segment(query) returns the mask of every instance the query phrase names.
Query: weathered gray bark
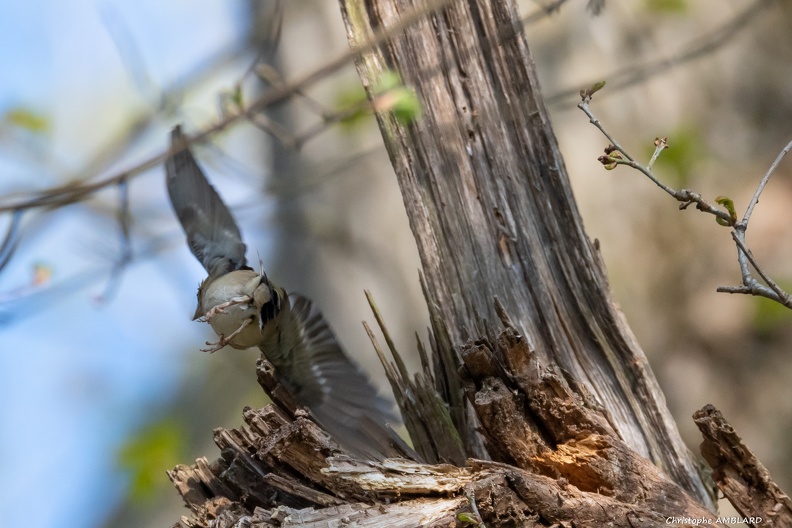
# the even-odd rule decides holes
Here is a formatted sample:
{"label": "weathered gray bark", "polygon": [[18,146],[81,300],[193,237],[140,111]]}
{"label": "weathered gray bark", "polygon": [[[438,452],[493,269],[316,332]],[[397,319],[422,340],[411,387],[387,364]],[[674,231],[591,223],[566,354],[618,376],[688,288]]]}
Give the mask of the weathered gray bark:
{"label": "weathered gray bark", "polygon": [[[534,67],[514,3],[508,0],[459,0],[405,30],[358,61],[358,70],[365,86],[372,89],[385,70],[393,69],[415,90],[422,105],[423,117],[407,127],[385,114],[379,115],[380,125],[399,183],[423,264],[428,301],[435,312],[435,332],[457,346],[477,336],[480,319],[496,320],[492,299],[497,296],[544,365],[558,365],[584,385],[625,443],[669,473],[672,478],[706,505],[713,503],[665,405],[665,400],[637,342],[612,299],[597,250],[586,235],[570,189],[566,171],[542,99]],[[340,0],[350,43],[361,46],[378,29],[393,27],[420,3],[412,0]],[[441,378],[453,381],[457,365],[447,361]],[[484,456],[468,437],[469,454]],[[446,397],[455,402],[457,387],[451,386]],[[454,416],[463,435],[471,429]]]}

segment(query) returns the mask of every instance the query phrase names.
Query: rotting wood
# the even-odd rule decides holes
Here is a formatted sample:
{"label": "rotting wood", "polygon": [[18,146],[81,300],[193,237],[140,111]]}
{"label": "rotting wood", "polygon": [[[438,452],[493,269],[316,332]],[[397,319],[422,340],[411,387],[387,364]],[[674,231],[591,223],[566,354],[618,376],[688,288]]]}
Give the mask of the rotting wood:
{"label": "rotting wood", "polygon": [[720,490],[736,508],[744,518],[761,518],[757,525],[779,527],[792,527],[792,499],[778,487],[767,471],[720,412],[711,405],[707,405],[694,414],[694,420],[704,437],[701,447],[701,452],[713,470],[713,479]]}
{"label": "rotting wood", "polygon": [[[614,526],[663,526],[668,515],[711,520],[713,515],[650,462],[634,452],[614,432],[602,427],[598,411],[590,408],[540,363],[536,354],[530,354],[521,371],[503,370],[501,378],[481,377],[472,371],[469,398],[476,402],[496,384],[517,397],[499,422],[483,422],[485,439],[498,439],[506,450],[491,450],[498,458],[492,461],[469,459],[464,468],[448,464],[427,464],[401,458],[367,462],[342,451],[317,425],[298,412],[294,414],[273,404],[259,410],[245,409],[243,427],[231,430],[217,429],[214,438],[223,456],[212,464],[201,458],[193,467],[181,466],[168,473],[194,514],[181,520],[182,527],[199,528],[241,526],[250,521],[251,526],[312,526],[342,518],[361,526],[453,526],[459,514],[478,515],[487,526],[546,526],[556,523],[592,526],[604,523]],[[523,429],[502,427],[516,420],[529,420],[544,440],[540,448],[525,442]],[[482,337],[472,349],[486,348],[497,362],[512,352]],[[496,340],[521,350],[524,340],[507,327]],[[260,377],[267,378],[269,367],[262,359],[258,368]],[[508,463],[517,460],[521,468]]]}

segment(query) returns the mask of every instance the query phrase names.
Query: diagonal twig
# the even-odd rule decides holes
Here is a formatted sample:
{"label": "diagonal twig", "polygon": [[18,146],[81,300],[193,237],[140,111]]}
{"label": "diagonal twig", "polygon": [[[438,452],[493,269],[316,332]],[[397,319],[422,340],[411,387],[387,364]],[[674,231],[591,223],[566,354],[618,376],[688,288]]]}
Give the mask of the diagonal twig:
{"label": "diagonal twig", "polygon": [[306,89],[347,64],[355,58],[377,46],[423,18],[450,4],[454,0],[434,0],[402,17],[398,23],[390,27],[379,30],[363,43],[350,49],[293,82],[276,86],[246,106],[230,112],[219,122],[193,135],[186,138],[185,142],[174,149],[159,153],[144,160],[131,168],[101,180],[92,183],[72,182],[8,203],[0,204],[0,213],[24,209],[61,206],[81,201],[100,189],[117,184],[122,180],[134,177],[162,163],[167,157],[191,146],[205,141],[242,119],[250,119],[264,108],[280,103],[298,92]]}
{"label": "diagonal twig", "polygon": [[[738,259],[742,280],[742,286],[719,286],[716,292],[744,294],[764,297],[777,302],[792,310],[792,295],[785,291],[766,273],[755,259],[745,243],[745,235],[751,215],[769,179],[784,157],[792,148],[792,140],[784,147],[760,182],[741,221],[737,222],[732,201],[722,196],[715,201],[725,205],[728,212],[712,205],[697,193],[686,189],[676,190],[666,185],[655,176],[651,169],[652,165],[666,145],[666,138],[655,139],[655,150],[649,162],[646,166],[639,163],[627,152],[605,128],[589,107],[593,95],[605,85],[603,81],[579,92],[582,100],[577,106],[588,116],[589,120],[611,143],[605,150],[605,154],[598,159],[606,168],[611,169],[618,165],[626,165],[642,173],[664,191],[681,203],[680,209],[684,209],[694,202],[697,209],[715,216],[720,225],[732,227],[731,235],[738,249]],[[765,283],[758,282],[751,272],[751,266]]]}

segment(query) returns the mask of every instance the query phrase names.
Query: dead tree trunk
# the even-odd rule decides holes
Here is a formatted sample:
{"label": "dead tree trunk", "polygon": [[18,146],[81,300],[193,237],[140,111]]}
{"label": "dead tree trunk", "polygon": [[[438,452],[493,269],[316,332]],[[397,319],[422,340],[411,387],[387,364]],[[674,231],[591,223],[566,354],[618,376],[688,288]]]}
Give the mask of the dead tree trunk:
{"label": "dead tree trunk", "polygon": [[[374,87],[385,69],[397,70],[406,84],[415,88],[423,110],[422,118],[408,127],[381,113],[380,125],[401,189],[423,264],[428,302],[435,310],[436,333],[447,335],[454,346],[475,337],[479,319],[496,320],[492,299],[496,296],[545,366],[556,365],[570,373],[606,411],[615,430],[633,450],[664,468],[672,478],[705,504],[711,505],[708,493],[666,407],[665,400],[637,342],[611,298],[606,276],[595,247],[587,237],[572,195],[566,171],[542,99],[533,63],[513,2],[497,0],[459,1],[414,25],[358,61],[358,71],[366,87]],[[417,3],[411,0],[341,1],[349,39],[354,46],[366,42],[374,28],[387,28],[400,22],[400,13],[409,12]],[[451,365],[443,376],[452,378],[457,366]]]}
{"label": "dead tree trunk", "polygon": [[[679,436],[647,361],[612,299],[597,249],[585,234],[541,96],[532,61],[512,0],[460,0],[449,2],[391,35],[377,48],[358,57],[358,72],[371,96],[384,70],[395,70],[421,100],[422,118],[405,125],[384,112],[378,118],[422,258],[425,293],[432,318],[431,357],[420,347],[425,370],[410,379],[399,360],[386,366],[414,444],[426,463],[396,459],[380,462],[358,460],[341,452],[319,428],[294,408],[264,361],[259,362],[258,379],[277,405],[244,412],[246,425],[237,430],[217,430],[214,437],[224,456],[211,464],[202,458],[194,467],[180,466],[169,474],[195,516],[181,519],[185,526],[443,526],[482,522],[489,526],[666,526],[668,517],[715,522],[711,494]],[[420,3],[416,0],[339,0],[351,45],[360,47],[374,35],[399,26]],[[772,492],[747,504],[762,504],[779,526],[789,522],[792,505],[779,489],[761,485]],[[713,460],[730,460],[729,446],[715,445],[726,425],[702,421],[716,442],[707,448]],[[740,475],[719,469],[736,490]]]}

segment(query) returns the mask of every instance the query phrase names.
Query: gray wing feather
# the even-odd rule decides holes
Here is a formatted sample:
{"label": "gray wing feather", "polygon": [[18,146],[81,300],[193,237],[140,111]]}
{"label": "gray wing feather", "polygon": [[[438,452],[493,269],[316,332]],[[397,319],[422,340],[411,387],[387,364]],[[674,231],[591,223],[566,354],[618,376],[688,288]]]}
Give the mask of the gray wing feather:
{"label": "gray wing feather", "polygon": [[339,444],[357,453],[376,458],[401,454],[395,447],[401,441],[386,425],[397,422],[389,402],[379,395],[364,373],[344,353],[321,313],[311,301],[297,294],[289,294],[279,313],[277,331],[262,343],[262,350],[278,371],[280,366],[282,382],[293,392],[298,403],[308,408],[313,416],[333,437]]}
{"label": "gray wing feather", "polygon": [[182,147],[182,151],[169,155],[166,161],[166,181],[171,203],[187,237],[189,248],[212,278],[246,267],[245,251],[246,247],[242,241],[240,232],[230,212],[214,188],[210,185],[186,144],[186,137],[182,134],[180,126],[176,126],[171,133],[171,150]]}

